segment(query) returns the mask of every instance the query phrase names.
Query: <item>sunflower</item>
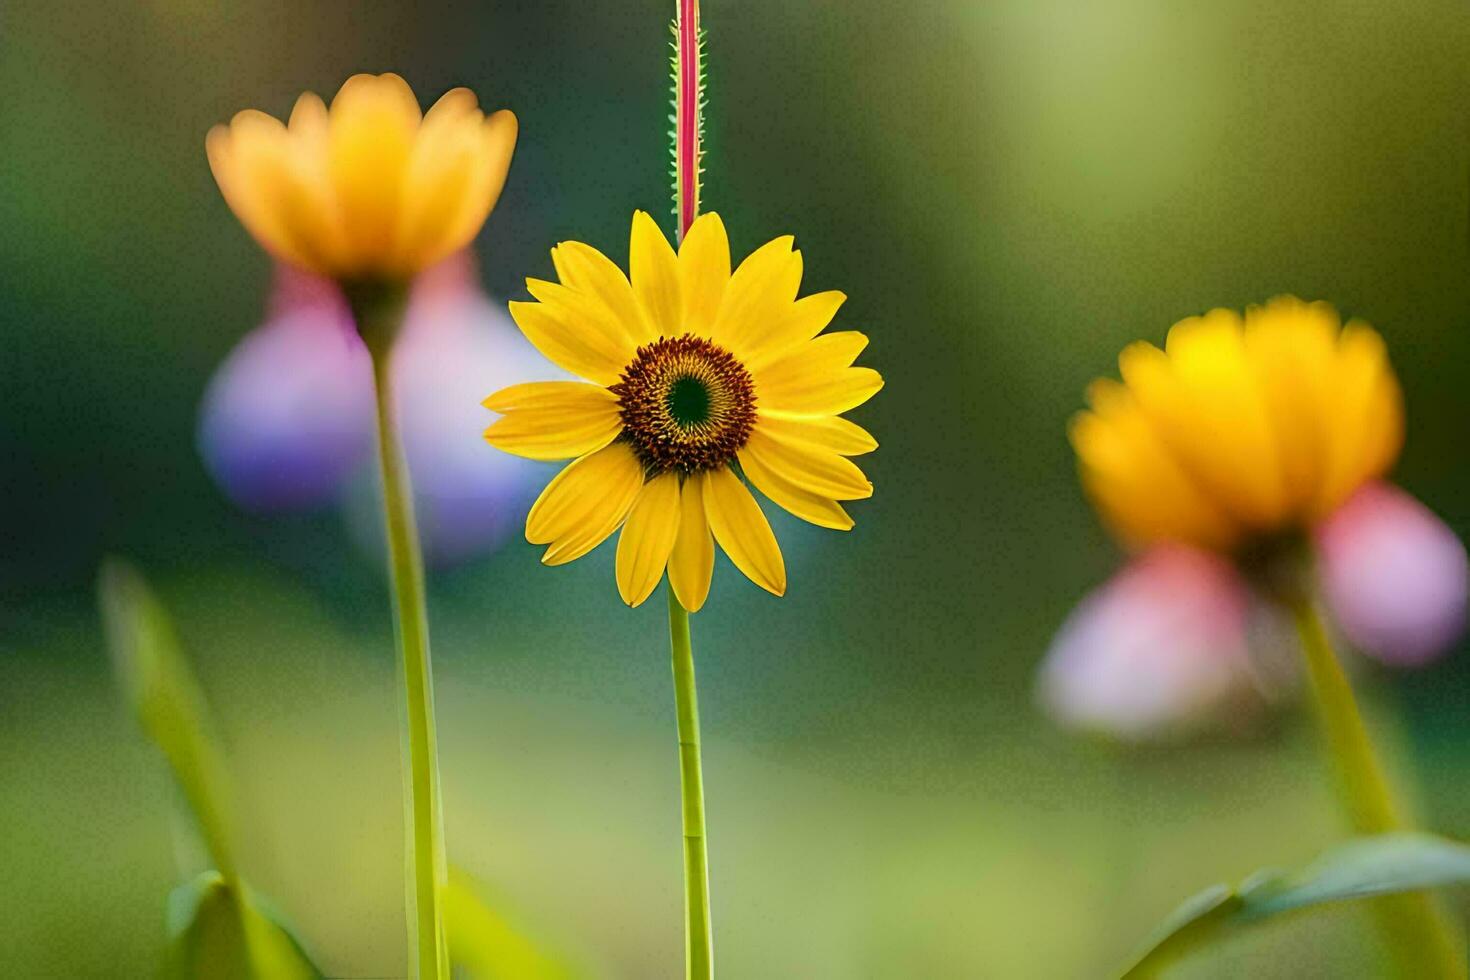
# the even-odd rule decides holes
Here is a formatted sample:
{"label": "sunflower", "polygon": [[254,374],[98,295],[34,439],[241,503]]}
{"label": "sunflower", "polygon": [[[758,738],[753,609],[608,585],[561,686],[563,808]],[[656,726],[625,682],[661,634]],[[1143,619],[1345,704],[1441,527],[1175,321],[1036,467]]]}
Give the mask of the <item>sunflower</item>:
{"label": "sunflower", "polygon": [[357,74],[346,80],[328,109],[321,98],[309,91],[298,98],[287,125],[260,111],[246,110],[208,132],[206,149],[211,169],[229,206],[257,241],[277,258],[340,282],[404,283],[431,265],[468,245],[484,224],[503,187],[517,135],[517,118],[506,109],[485,117],[469,89],[453,88],[424,115],[410,86],[396,74]]}
{"label": "sunflower", "polygon": [[649,596],[667,569],[674,593],[685,610],[699,610],[708,596],[716,541],[743,574],[774,595],[785,594],[786,574],[780,548],[745,479],[788,512],[820,526],[847,531],[854,524],[840,502],[870,497],[873,486],[850,458],[877,448],[872,435],[839,415],[871,398],[884,384],[877,371],[852,365],[868,338],[853,330],[822,334],[846,297],[835,290],[797,298],[803,263],[790,235],[775,239],[750,254],[733,272],[725,226],[713,211],[697,218],[676,253],[648,213],[632,216],[629,276],[590,245],[566,241],[551,251],[559,282],[527,280],[534,302],[511,302],[509,311],[530,341],[551,360],[587,381],[526,383],[486,398],[485,407],[504,414],[484,434],[492,446],[536,460],[574,459],[551,481],[527,515],[526,539],[547,547],[542,562],[557,566],[586,554],[620,528],[615,574],[622,599],[635,607]]}
{"label": "sunflower", "polygon": [[1122,382],[1098,380],[1088,389],[1090,408],[1074,418],[1070,431],[1087,492],[1111,528],[1131,547],[1173,541],[1226,553],[1241,553],[1311,531],[1347,501],[1357,489],[1388,472],[1398,456],[1404,431],[1401,393],[1381,337],[1364,322],[1342,324],[1332,306],[1281,296],[1242,314],[1224,308],[1174,324],[1162,350],[1143,341],[1128,346],[1119,357]]}

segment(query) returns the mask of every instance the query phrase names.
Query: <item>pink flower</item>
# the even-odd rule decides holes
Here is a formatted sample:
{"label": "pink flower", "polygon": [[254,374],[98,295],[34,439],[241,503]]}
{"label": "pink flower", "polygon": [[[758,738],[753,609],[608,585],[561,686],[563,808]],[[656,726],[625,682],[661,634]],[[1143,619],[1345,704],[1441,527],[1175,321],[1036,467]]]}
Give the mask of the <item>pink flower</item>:
{"label": "pink flower", "polygon": [[[355,331],[346,303],[335,284],[281,265],[276,271],[266,322],[239,343],[213,377],[201,407],[199,446],[207,468],[225,494],[245,510],[269,513],[315,507],[345,500],[355,535],[366,544],[377,541],[376,426],[370,359]],[[416,510],[426,563],[451,564],[497,547],[509,534],[543,476],[536,464],[491,451],[482,440],[487,412],[479,405],[485,393],[515,383],[560,375],[527,344],[504,311],[479,290],[470,258],[461,254],[422,274],[415,283],[393,367],[405,448],[415,492]]]}
{"label": "pink flower", "polygon": [[1451,647],[1464,631],[1466,620],[1467,581],[1470,577],[1465,547],[1451,529],[1412,496],[1387,483],[1371,483],[1362,488],[1317,531],[1322,591],[1338,626],[1354,646],[1386,663],[1414,667],[1430,662]]}
{"label": "pink flower", "polygon": [[[1290,658],[1280,656],[1287,639],[1285,627],[1226,558],[1180,546],[1161,545],[1140,554],[1079,604],[1056,635],[1040,670],[1039,695],[1044,707],[1063,725],[1132,741],[1181,734],[1225,722],[1235,725],[1252,710],[1263,707]],[[1315,531],[1317,577],[1322,598],[1337,629],[1360,651],[1394,666],[1419,666],[1445,654],[1464,632],[1470,572],[1464,547],[1453,531],[1414,498],[1385,482],[1367,484]]]}
{"label": "pink flower", "polygon": [[1159,546],[1138,556],[1079,604],[1058,632],[1041,670],[1039,692],[1043,705],[1063,725],[1131,740],[1192,731],[1220,720],[1221,711],[1233,705],[1258,703],[1248,644],[1249,592],[1229,562],[1212,554],[1180,546]]}

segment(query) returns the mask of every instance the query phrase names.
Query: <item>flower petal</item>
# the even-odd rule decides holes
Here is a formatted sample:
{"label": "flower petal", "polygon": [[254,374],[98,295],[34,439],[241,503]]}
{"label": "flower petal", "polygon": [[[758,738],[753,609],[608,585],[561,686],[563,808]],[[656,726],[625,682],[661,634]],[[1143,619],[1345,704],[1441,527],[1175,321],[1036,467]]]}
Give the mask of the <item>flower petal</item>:
{"label": "flower petal", "polygon": [[603,335],[591,330],[569,316],[565,307],[533,302],[513,302],[508,303],[509,311],[528,340],[545,356],[560,367],[600,385],[609,386],[617,382],[626,363],[610,340]]}
{"label": "flower petal", "polygon": [[1039,700],[1061,725],[1135,741],[1180,734],[1213,723],[1238,724],[1243,709],[1260,709],[1248,648],[1249,591],[1228,562],[1205,552],[1165,545],[1142,554],[1088,596],[1072,612],[1052,642],[1038,677]]}
{"label": "flower petal", "polygon": [[559,564],[573,560],[593,549],[615,530],[626,516],[643,485],[643,467],[626,443],[615,443],[605,448],[576,460],[560,472],[540,495],[527,517],[526,537],[532,544],[550,544],[542,560],[545,564]]}
{"label": "flower petal", "polygon": [[206,137],[206,151],[212,171],[229,206],[250,233],[274,257],[320,274],[332,275],[335,258],[329,222],[332,212],[324,181],[310,180],[293,153],[287,130],[275,119],[254,109],[238,113],[229,126],[215,126]]}
{"label": "flower petal", "polygon": [[635,607],[647,598],[661,579],[678,535],[681,513],[681,493],[678,473],[669,471],[646,483],[633,506],[620,533],[616,556],[616,578],[620,595],[626,604]]}
{"label": "flower petal", "polygon": [[224,492],[239,505],[250,511],[287,511],[321,504],[337,496],[350,475],[371,457],[375,443],[372,363],[360,340],[333,315],[310,307],[284,314],[244,337],[217,370],[205,393],[199,425],[199,444],[207,469]]}
{"label": "flower petal", "polygon": [[628,278],[618,266],[595,248],[579,242],[560,242],[550,254],[559,279],[563,285],[598,302],[620,327],[630,351],[658,338],[643,316]]}
{"label": "flower petal", "polygon": [[496,448],[530,459],[550,460],[574,458],[601,449],[613,440],[622,429],[618,398],[602,386],[579,382],[552,382],[517,384],[485,399],[484,407],[504,414],[485,430],[484,438]]}
{"label": "flower petal", "polygon": [[468,244],[482,226],[503,187],[517,135],[517,122],[513,114],[504,110],[485,119],[469,89],[457,88],[447,93],[426,113],[406,170],[402,213],[395,237],[394,262],[400,274],[411,275]]}
{"label": "flower petal", "polygon": [[1205,315],[1180,321],[1169,331],[1165,352],[1143,342],[1128,346],[1119,358],[1123,378],[1156,431],[1188,473],[1229,514],[1249,529],[1275,530],[1290,513],[1285,480],[1263,390],[1247,354],[1239,313],[1219,308]]}
{"label": "flower petal", "polygon": [[816,337],[828,326],[847,297],[841,291],[827,291],[802,297],[785,308],[781,313],[770,334],[759,350],[750,353],[747,363],[749,369],[756,372],[790,352],[792,348]]}
{"label": "flower petal", "polygon": [[769,432],[791,441],[810,443],[845,456],[862,455],[876,450],[878,446],[876,439],[862,427],[840,416],[812,416],[770,411],[760,411],[760,425]]}
{"label": "flower petal", "polygon": [[794,515],[816,525],[838,530],[850,530],[855,524],[840,504],[830,498],[809,492],[765,464],[758,455],[743,448],[739,454],[740,467],[752,484],[770,499]]}
{"label": "flower petal", "polygon": [[1416,666],[1432,661],[1452,647],[1465,630],[1467,596],[1470,580],[1465,547],[1452,530],[1416,499],[1390,484],[1376,482],[1365,485],[1316,532],[1323,589],[1334,619],[1355,646],[1393,665]]}
{"label": "flower petal", "polygon": [[762,411],[769,409],[776,412],[806,415],[836,415],[861,405],[883,388],[884,382],[879,373],[867,367],[848,367],[834,373],[819,377],[812,377],[803,385],[786,384],[776,388],[758,387],[757,394]]}
{"label": "flower petal", "polygon": [[752,458],[764,470],[774,472],[790,483],[811,494],[836,500],[866,499],[872,495],[873,487],[858,467],[845,457],[809,443],[784,441],[759,423],[750,434],[740,453],[741,458]]}
{"label": "flower petal", "polygon": [[844,331],[823,335],[790,349],[778,359],[759,369],[751,369],[761,398],[777,402],[800,396],[812,386],[828,382],[850,366],[867,345],[869,339],[858,331]]}
{"label": "flower petal", "polygon": [[762,246],[745,259],[734,272],[725,290],[711,332],[711,338],[747,362],[761,352],[763,340],[775,323],[779,322],[795,299],[800,283],[802,268],[800,253],[792,250],[793,236],[782,236]]}
{"label": "flower petal", "polygon": [[594,296],[557,283],[528,278],[526,282],[527,290],[556,318],[564,323],[575,325],[578,330],[587,335],[584,339],[588,345],[595,348],[600,356],[625,366],[635,358],[638,344],[635,331],[615,317],[605,304]]}
{"label": "flower petal", "polygon": [[681,331],[704,335],[710,334],[725,289],[731,277],[731,261],[727,233],[718,213],[708,212],[697,218],[681,242],[678,254],[678,271],[681,285],[682,307]]}
{"label": "flower petal", "polygon": [[391,73],[378,76],[359,74],[348,79],[333,100],[330,117],[328,165],[343,227],[343,240],[357,263],[356,273],[367,275],[383,271],[372,266],[391,253],[403,203],[405,175],[422,114],[413,92],[402,78]]}
{"label": "flower petal", "polygon": [[1398,456],[1403,440],[1402,396],[1381,336],[1365,324],[1353,321],[1344,328],[1337,345],[1337,364],[1330,381],[1336,397],[1336,411],[1328,418],[1328,457],[1317,508],[1318,515],[1328,515],[1363,483],[1386,473]]}
{"label": "flower petal", "polygon": [[681,513],[677,536],[668,561],[669,582],[679,603],[689,612],[697,612],[706,601],[711,583],[714,560],[714,545],[704,506],[704,487],[708,477],[702,473],[696,473],[685,479],[680,495]]}
{"label": "flower petal", "polygon": [[1327,432],[1335,410],[1330,383],[1340,324],[1337,312],[1327,303],[1305,303],[1294,297],[1279,297],[1262,306],[1246,309],[1245,344],[1266,404],[1279,455],[1278,460],[1291,508],[1299,512],[1313,506],[1320,489],[1328,454]]}
{"label": "flower petal", "polygon": [[1137,546],[1163,540],[1179,540],[1214,548],[1229,548],[1235,541],[1235,526],[1185,473],[1159,437],[1129,389],[1114,381],[1098,380],[1088,387],[1088,398],[1092,408],[1073,417],[1068,434],[1078,456],[1083,485],[1108,524],[1126,543]]}
{"label": "flower petal", "polygon": [[722,467],[707,473],[704,488],[704,503],[711,530],[716,540],[739,570],[758,585],[778,596],[783,595],[786,587],[784,562],[776,539],[764,514],[746,487],[730,469]]}
{"label": "flower petal", "polygon": [[678,260],[667,239],[648,213],[640,210],[634,213],[630,238],[630,277],[635,295],[647,320],[657,335],[668,337],[680,336],[684,331],[682,324],[682,304]]}

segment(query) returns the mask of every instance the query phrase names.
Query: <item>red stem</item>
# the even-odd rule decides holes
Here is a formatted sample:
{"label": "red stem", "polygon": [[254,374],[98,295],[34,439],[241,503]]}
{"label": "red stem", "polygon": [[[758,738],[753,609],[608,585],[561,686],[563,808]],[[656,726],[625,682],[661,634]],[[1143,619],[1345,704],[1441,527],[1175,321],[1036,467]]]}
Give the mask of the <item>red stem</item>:
{"label": "red stem", "polygon": [[699,18],[699,0],[679,0],[678,33],[678,58],[679,68],[676,131],[677,155],[677,178],[679,194],[679,239],[683,238],[698,214],[699,122],[699,79],[700,75]]}

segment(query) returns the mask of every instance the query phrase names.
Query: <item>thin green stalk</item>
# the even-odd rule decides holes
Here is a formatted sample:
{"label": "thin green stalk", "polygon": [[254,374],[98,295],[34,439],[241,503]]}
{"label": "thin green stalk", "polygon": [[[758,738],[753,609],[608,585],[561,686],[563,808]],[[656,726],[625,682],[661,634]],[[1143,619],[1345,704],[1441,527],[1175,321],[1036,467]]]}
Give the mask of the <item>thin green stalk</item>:
{"label": "thin green stalk", "polygon": [[713,975],[713,963],[707,852],[698,711],[688,612],[681,606],[670,585],[668,592],[670,632],[680,763],[685,880],[686,975],[689,980],[709,980]]}
{"label": "thin green stalk", "polygon": [[431,668],[423,566],[415,520],[410,479],[401,444],[391,369],[393,342],[402,323],[404,297],[401,292],[374,291],[353,296],[359,328],[373,359],[385,524],[403,695],[405,814],[407,846],[407,904],[412,975],[420,980],[447,980],[450,968],[440,900],[448,878],[443,838]]}
{"label": "thin green stalk", "polygon": [[[1334,652],[1317,609],[1309,599],[1299,599],[1291,605],[1324,738],[1329,749],[1341,798],[1354,831],[1365,836],[1410,828],[1398,806],[1368,736],[1350,684]],[[1374,900],[1372,909],[1401,975],[1407,978],[1461,980],[1468,975],[1463,941],[1433,894],[1417,893]]]}

